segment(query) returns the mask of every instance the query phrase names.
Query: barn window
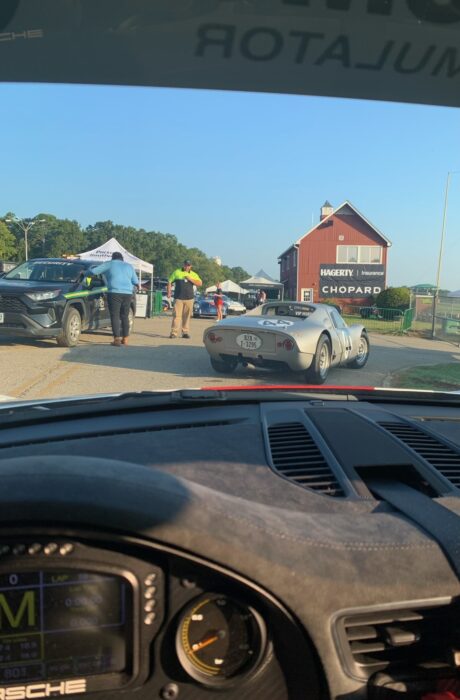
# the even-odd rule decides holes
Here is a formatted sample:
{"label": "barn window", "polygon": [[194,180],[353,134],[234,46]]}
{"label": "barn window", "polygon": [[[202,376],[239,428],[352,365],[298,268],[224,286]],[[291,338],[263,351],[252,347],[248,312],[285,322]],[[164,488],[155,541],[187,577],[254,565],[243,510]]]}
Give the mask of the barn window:
{"label": "barn window", "polygon": [[382,248],[378,246],[337,246],[337,263],[345,263],[378,264],[381,262]]}

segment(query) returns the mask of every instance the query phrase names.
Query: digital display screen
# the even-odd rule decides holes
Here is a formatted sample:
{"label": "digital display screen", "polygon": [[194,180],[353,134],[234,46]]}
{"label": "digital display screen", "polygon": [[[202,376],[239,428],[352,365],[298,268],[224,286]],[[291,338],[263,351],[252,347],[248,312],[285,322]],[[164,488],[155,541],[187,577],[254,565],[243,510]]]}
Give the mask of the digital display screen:
{"label": "digital display screen", "polygon": [[4,574],[0,574],[0,684],[31,680],[81,677],[97,674],[120,673],[127,670],[128,663],[126,613],[130,592],[130,585],[121,577],[100,575],[91,572],[44,570]]}

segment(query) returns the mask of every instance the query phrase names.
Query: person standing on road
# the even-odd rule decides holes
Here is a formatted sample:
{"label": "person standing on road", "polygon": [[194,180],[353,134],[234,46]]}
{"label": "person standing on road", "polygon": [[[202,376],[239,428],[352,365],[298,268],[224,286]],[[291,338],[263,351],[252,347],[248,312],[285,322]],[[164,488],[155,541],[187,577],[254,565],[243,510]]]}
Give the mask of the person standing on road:
{"label": "person standing on road", "polygon": [[260,289],[259,289],[257,293],[257,305],[261,305],[265,303],[266,301],[266,294],[264,290]]}
{"label": "person standing on road", "polygon": [[223,298],[222,289],[217,284],[216,294],[215,292],[214,299],[214,304],[216,308],[217,316],[217,321],[221,321],[223,317]]}
{"label": "person standing on road", "polygon": [[200,287],[202,284],[202,279],[196,273],[192,271],[192,264],[190,260],[185,260],[181,268],[177,268],[168,278],[167,297],[171,298],[171,288],[173,283],[175,284],[174,293],[174,299],[173,318],[170,335],[170,338],[176,338],[179,330],[179,326],[181,326],[182,338],[190,339],[190,330],[189,332],[190,320],[193,312],[194,296],[194,286]]}
{"label": "person standing on road", "polygon": [[111,345],[115,346],[128,345],[129,329],[129,313],[133,297],[133,292],[135,287],[139,290],[139,281],[133,267],[128,263],[124,261],[121,252],[113,252],[111,261],[99,265],[92,269],[92,274],[102,274],[106,281],[108,289],[108,304],[114,339]]}

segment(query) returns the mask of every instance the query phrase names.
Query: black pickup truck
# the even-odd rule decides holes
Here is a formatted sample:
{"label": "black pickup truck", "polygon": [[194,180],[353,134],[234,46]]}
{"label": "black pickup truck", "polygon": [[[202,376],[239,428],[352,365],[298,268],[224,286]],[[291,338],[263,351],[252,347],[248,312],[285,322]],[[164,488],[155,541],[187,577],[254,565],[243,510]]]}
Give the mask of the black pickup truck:
{"label": "black pickup truck", "polygon": [[[97,263],[78,259],[52,258],[30,260],[19,265],[7,273],[0,277],[0,338],[17,336],[41,338],[55,338],[59,346],[71,347],[76,345],[82,331],[111,328],[107,299],[107,288],[103,279],[92,274],[91,270]],[[133,294],[133,301],[130,313],[130,326],[132,326],[135,313],[135,298]]]}

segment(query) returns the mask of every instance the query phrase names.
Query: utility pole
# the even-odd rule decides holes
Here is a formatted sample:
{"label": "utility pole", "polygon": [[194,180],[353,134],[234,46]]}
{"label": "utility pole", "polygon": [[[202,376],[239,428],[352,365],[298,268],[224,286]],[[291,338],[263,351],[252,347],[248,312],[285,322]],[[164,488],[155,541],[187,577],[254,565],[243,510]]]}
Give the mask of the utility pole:
{"label": "utility pole", "polygon": [[42,223],[47,221],[44,219],[22,219],[16,217],[5,219],[5,222],[11,223],[15,223],[22,230],[24,234],[25,252],[25,260],[28,261],[28,233],[31,228],[37,223]]}
{"label": "utility pole", "polygon": [[436,286],[433,299],[432,314],[432,321],[431,336],[434,340],[436,336],[436,313],[439,294],[441,269],[442,263],[444,242],[447,218],[448,197],[450,181],[451,176],[454,174],[460,173],[460,171],[448,171],[447,176],[444,203],[442,227],[439,253],[436,280]]}

